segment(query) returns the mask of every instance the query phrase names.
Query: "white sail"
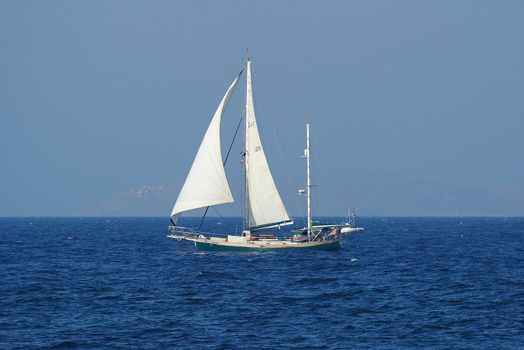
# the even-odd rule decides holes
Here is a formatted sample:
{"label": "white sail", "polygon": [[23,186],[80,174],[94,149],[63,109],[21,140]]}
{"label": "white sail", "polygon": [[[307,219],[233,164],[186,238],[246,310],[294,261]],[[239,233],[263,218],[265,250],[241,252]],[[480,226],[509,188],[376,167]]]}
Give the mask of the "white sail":
{"label": "white sail", "polygon": [[255,115],[252,90],[251,71],[251,61],[247,61],[247,85],[246,108],[246,138],[245,142],[246,146],[246,168],[247,194],[249,210],[249,220],[248,224],[250,230],[254,230],[264,227],[271,227],[288,224],[292,223],[287,213],[278,191],[276,187],[263,149],[258,131]]}
{"label": "white sail", "polygon": [[225,172],[221,153],[220,136],[220,122],[228,101],[234,90],[240,77],[241,72],[235,79],[228,89],[217,109],[211,121],[199,148],[190,170],[172,211],[171,218],[175,225],[181,213],[191,210],[210,206],[234,202]]}

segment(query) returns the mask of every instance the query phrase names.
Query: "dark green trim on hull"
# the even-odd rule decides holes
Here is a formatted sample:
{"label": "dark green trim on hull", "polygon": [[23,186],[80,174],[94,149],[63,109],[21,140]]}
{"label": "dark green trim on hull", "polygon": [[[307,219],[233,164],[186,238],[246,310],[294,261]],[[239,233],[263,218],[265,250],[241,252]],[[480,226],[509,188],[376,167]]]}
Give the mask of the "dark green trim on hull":
{"label": "dark green trim on hull", "polygon": [[251,252],[278,251],[301,250],[331,251],[335,251],[340,249],[340,242],[341,241],[338,240],[325,244],[313,246],[298,246],[282,248],[277,248],[243,247],[227,246],[219,244],[199,242],[195,242],[196,247],[200,251],[228,251]]}

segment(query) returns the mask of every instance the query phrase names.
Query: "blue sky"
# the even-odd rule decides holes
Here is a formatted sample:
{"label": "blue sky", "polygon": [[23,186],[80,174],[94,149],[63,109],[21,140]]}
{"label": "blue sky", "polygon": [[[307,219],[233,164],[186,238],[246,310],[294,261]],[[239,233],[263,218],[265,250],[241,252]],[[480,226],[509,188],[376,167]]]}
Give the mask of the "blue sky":
{"label": "blue sky", "polygon": [[[246,47],[250,47],[255,71],[255,95],[262,138],[279,187],[288,187],[287,177],[302,182],[303,170],[304,122],[311,121],[316,142],[319,174],[372,173],[451,181],[474,181],[507,186],[523,186],[524,114],[524,3],[520,1],[219,1],[0,1],[0,216],[27,215],[69,215],[91,206],[109,196],[143,184],[157,184],[185,177],[206,127],[227,86],[242,67]],[[240,84],[223,123],[224,138],[228,139],[242,111],[243,88]],[[344,177],[337,176],[335,185],[343,186]],[[239,171],[233,167],[232,180]],[[277,148],[276,136],[283,152]]]}

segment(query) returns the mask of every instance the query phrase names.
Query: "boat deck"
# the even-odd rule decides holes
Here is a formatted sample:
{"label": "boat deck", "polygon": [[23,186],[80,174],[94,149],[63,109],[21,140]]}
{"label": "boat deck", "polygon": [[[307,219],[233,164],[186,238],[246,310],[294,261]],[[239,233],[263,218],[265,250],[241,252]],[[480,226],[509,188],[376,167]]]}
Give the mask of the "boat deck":
{"label": "boat deck", "polygon": [[338,239],[313,241],[312,242],[294,241],[290,239],[276,239],[272,238],[268,239],[262,239],[252,240],[248,239],[231,241],[225,238],[219,237],[209,237],[209,238],[201,236],[197,237],[190,237],[177,234],[171,234],[167,237],[179,240],[186,240],[194,242],[199,250],[260,250],[258,251],[268,250],[299,249],[335,250],[340,248],[340,242]]}

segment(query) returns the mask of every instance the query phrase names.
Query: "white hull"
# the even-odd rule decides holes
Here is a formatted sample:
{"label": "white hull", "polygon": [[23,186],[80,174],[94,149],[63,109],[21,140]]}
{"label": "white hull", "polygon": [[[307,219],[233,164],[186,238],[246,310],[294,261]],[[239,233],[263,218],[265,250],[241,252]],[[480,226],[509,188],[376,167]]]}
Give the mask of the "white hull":
{"label": "white hull", "polygon": [[347,234],[359,232],[364,230],[364,228],[358,227],[342,227],[340,232],[342,233],[340,234]]}

